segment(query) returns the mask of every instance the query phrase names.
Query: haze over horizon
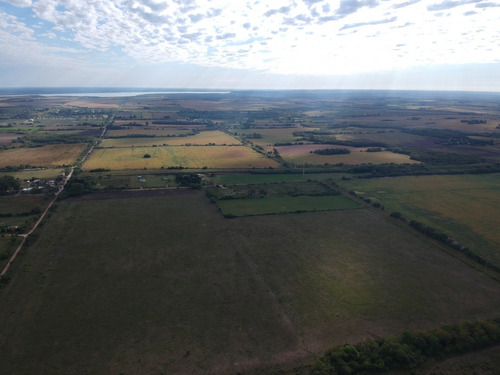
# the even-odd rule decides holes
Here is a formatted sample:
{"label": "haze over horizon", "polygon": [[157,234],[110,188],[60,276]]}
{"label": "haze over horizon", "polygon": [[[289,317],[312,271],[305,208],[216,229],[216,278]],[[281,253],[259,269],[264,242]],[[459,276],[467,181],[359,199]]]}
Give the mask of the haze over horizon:
{"label": "haze over horizon", "polygon": [[63,87],[68,86],[227,89],[387,89],[412,90],[500,91],[500,32],[497,25],[500,18],[500,0],[336,0],[277,0],[268,3],[261,1],[201,0],[0,0],[0,87]]}

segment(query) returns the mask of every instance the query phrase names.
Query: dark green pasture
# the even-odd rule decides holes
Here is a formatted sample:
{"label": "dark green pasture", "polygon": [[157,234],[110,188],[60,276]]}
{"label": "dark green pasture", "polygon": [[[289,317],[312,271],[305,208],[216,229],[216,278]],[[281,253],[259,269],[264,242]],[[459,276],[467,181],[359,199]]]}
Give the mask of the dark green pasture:
{"label": "dark green pasture", "polygon": [[315,196],[283,197],[260,198],[246,199],[221,200],[216,203],[223,214],[229,216],[246,216],[255,215],[278,214],[295,212],[316,211],[330,210],[353,209],[360,208],[359,204],[341,195],[334,196]]}
{"label": "dark green pasture", "polygon": [[200,191],[183,190],[167,192],[152,191],[89,195],[78,199],[60,202],[56,211],[37,233],[39,240],[24,250],[8,272],[12,281],[0,287],[0,367],[5,374],[206,374],[266,373],[270,369],[287,368],[306,363],[335,344],[354,343],[368,337],[380,337],[410,329],[433,328],[445,324],[496,316],[500,308],[500,284],[385,219],[372,210],[360,209],[225,219]]}

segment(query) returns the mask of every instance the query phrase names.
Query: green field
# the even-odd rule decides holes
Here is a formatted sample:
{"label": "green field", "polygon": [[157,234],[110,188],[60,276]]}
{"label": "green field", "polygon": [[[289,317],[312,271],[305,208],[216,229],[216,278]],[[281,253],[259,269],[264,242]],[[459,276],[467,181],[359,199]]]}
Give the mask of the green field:
{"label": "green field", "polygon": [[31,169],[23,170],[15,172],[2,172],[2,175],[10,175],[21,180],[29,180],[33,178],[38,179],[56,179],[59,174],[65,170],[58,168],[47,168],[45,169]]}
{"label": "green field", "polygon": [[347,210],[225,219],[200,191],[184,190],[176,193],[149,192],[102,194],[60,202],[57,211],[37,233],[39,240],[24,251],[11,269],[11,282],[0,287],[0,368],[7,374],[59,373],[80,374],[83,369],[90,374],[117,374],[121,373],[230,374],[241,372],[266,373],[271,366],[289,367],[307,362],[333,345],[359,341],[367,337],[378,337],[413,329],[433,328],[448,323],[496,316],[500,307],[499,284],[410,233],[401,229],[370,210]]}
{"label": "green field", "polygon": [[[0,236],[0,269],[2,270],[8,262],[11,256],[21,241],[21,237],[15,237],[10,234],[3,234],[3,236]],[[0,217],[0,223],[2,220]]]}
{"label": "green field", "polygon": [[223,200],[218,201],[217,205],[224,215],[233,216],[247,216],[256,215],[277,214],[295,212],[334,210],[351,209],[360,208],[359,204],[354,202],[343,196],[338,195],[336,196],[311,196],[289,197],[279,197],[263,198],[245,199]]}
{"label": "green field", "polygon": [[0,216],[0,228],[5,228],[11,226],[16,226],[20,227],[21,232],[27,232],[38,218],[40,213],[45,209],[48,204],[48,201],[43,194],[37,194],[35,195],[5,196],[0,196],[0,212],[3,216]]}
{"label": "green field", "polygon": [[152,188],[161,188],[176,187],[177,185],[175,181],[175,175],[169,175],[165,174],[161,175],[150,175],[138,172],[142,174],[126,175],[121,176],[113,174],[105,174],[98,179],[100,187],[121,187],[133,189]]}
{"label": "green field", "polygon": [[311,174],[294,173],[284,174],[258,174],[243,173],[239,174],[220,174],[216,175],[214,182],[218,184],[244,184],[267,183],[294,181],[319,180],[323,180],[331,178],[340,178],[346,174],[317,173]]}
{"label": "green field", "polygon": [[8,213],[17,214],[26,212],[30,212],[33,208],[37,207],[41,208],[47,205],[48,203],[43,194],[35,194],[37,195],[0,196],[0,213],[4,214]]}
{"label": "green field", "polygon": [[488,174],[484,175],[471,175],[400,177],[373,179],[355,179],[348,181],[341,181],[341,185],[350,190],[354,190],[357,194],[382,204],[390,212],[399,212],[410,220],[415,220],[435,228],[447,234],[486,259],[500,266],[500,214],[500,174]]}

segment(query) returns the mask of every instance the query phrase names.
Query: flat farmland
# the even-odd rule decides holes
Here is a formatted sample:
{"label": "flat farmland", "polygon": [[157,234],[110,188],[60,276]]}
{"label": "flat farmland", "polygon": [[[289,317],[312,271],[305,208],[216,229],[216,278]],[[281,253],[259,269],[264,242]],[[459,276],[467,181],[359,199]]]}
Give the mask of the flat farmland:
{"label": "flat farmland", "polygon": [[[346,173],[340,174],[327,173],[303,174],[304,173],[276,174],[241,173],[239,174],[220,174],[216,175],[214,181],[218,184],[246,184],[269,183],[280,182],[295,181],[318,180],[325,180],[331,178],[335,178],[337,179],[347,175]],[[301,169],[297,169],[298,172]]]}
{"label": "flat farmland", "polygon": [[[21,237],[13,237],[9,234],[5,235],[4,233],[4,237],[0,237],[0,269],[2,270],[7,264],[11,256],[14,252],[16,248],[22,240]],[[2,218],[0,218],[0,223],[2,222]]]}
{"label": "flat farmland", "polygon": [[184,126],[178,127],[150,127],[146,128],[140,127],[129,127],[125,129],[124,128],[107,130],[106,133],[106,137],[120,137],[137,134],[139,135],[160,136],[172,136],[187,135],[192,133],[192,130],[197,128],[188,128]]}
{"label": "flat farmland", "polygon": [[46,207],[48,203],[43,194],[38,194],[34,195],[4,196],[0,196],[0,214],[10,214],[13,216],[4,217],[0,217],[0,226],[21,226],[26,227],[23,229],[31,229],[27,227],[38,217],[38,214],[42,212]]}
{"label": "flat farmland", "polygon": [[66,106],[85,107],[111,109],[119,108],[121,103],[120,98],[101,98],[97,99],[93,98],[86,98],[78,99],[73,98],[65,103]]}
{"label": "flat farmland", "polygon": [[17,214],[28,212],[37,207],[41,209],[45,207],[48,203],[43,194],[38,194],[34,195],[0,196],[0,213],[4,214],[8,213]]}
{"label": "flat farmland", "polygon": [[397,145],[407,147],[425,147],[434,145],[434,139],[418,135],[401,132],[397,130],[378,130],[376,129],[370,130],[358,128],[351,128],[348,130],[340,129],[338,133],[332,133],[338,140],[347,141],[381,142],[390,145]]}
{"label": "flat farmland", "polygon": [[170,175],[164,174],[160,175],[156,174],[144,174],[144,170],[133,173],[127,170],[127,174],[121,174],[117,172],[108,172],[98,175],[98,188],[113,187],[120,187],[133,189],[148,188],[159,188],[176,187],[178,186],[175,179],[175,175]]}
{"label": "flat farmland", "polygon": [[84,119],[72,117],[54,117],[50,116],[41,116],[37,118],[34,124],[37,126],[41,126],[44,129],[63,129],[69,127],[72,129],[79,130],[87,128],[87,125],[80,125],[84,122],[88,124],[101,125],[107,117],[107,115],[103,115],[103,117],[95,118],[86,118]]}
{"label": "flat farmland", "polygon": [[500,204],[500,174],[487,174],[483,175],[423,176],[417,176],[371,179],[357,179],[339,182],[346,188],[357,192],[365,197],[381,203],[387,210],[399,212],[409,219],[418,221],[440,230],[459,241],[462,245],[469,248],[489,261],[500,265]]}
{"label": "flat farmland", "polygon": [[22,135],[18,134],[12,133],[0,133],[0,146],[9,145],[13,140],[18,138]]}
{"label": "flat farmland", "polygon": [[334,196],[311,196],[289,197],[280,197],[262,198],[244,199],[218,200],[217,205],[224,215],[244,216],[275,214],[280,214],[293,212],[320,211],[332,210],[353,209],[360,208],[360,205],[341,195]]}
{"label": "flat farmland", "polygon": [[38,179],[55,179],[64,170],[60,168],[45,168],[43,169],[28,169],[20,171],[14,172],[2,172],[3,175],[10,175],[21,180],[28,180],[33,178]]}
{"label": "flat farmland", "polygon": [[70,165],[74,163],[80,154],[84,151],[88,144],[52,144],[34,148],[21,148],[9,149],[0,151],[0,167],[10,166],[27,165],[50,167],[56,167],[59,165]]}
{"label": "flat farmland", "polygon": [[263,147],[271,145],[278,143],[296,142],[298,138],[293,135],[294,132],[303,131],[307,131],[316,130],[311,128],[306,128],[298,125],[295,127],[288,128],[270,129],[262,129],[258,128],[252,129],[241,129],[237,131],[240,134],[251,134],[255,133],[259,134],[263,138],[249,139],[254,143]]}
{"label": "flat farmland", "polygon": [[308,362],[331,346],[399,333],[405,330],[433,328],[445,324],[498,316],[500,285],[417,237],[366,209],[224,219],[201,192],[183,191],[177,192],[146,192],[89,195],[79,199],[60,202],[57,211],[39,231],[39,240],[23,252],[19,262],[13,263],[11,282],[0,289],[0,368],[7,374],[59,373],[78,374],[84,369],[91,374],[135,373],[202,374],[268,373],[271,366],[287,368]]}
{"label": "flat farmland", "polygon": [[[388,163],[403,164],[407,163],[412,164],[416,164],[420,162],[410,159],[409,155],[398,154],[387,151],[375,152],[365,152],[367,148],[357,148],[345,146],[333,145],[327,145],[309,144],[307,145],[281,146],[273,147],[268,147],[268,150],[277,149],[282,157],[285,161],[297,164],[305,164],[322,165],[326,163],[331,164],[336,164],[341,163],[351,165],[370,163],[375,164]],[[328,148],[339,148],[348,149],[352,152],[348,154],[328,155],[322,155],[311,153],[311,151]]]}
{"label": "flat farmland", "polygon": [[[278,163],[261,155],[246,147],[242,146],[170,146],[166,147],[142,147],[126,148],[104,149],[95,149],[91,156],[84,164],[84,169],[88,170],[101,168],[105,168],[113,170],[169,167],[182,166],[188,168],[201,168],[205,166],[209,168],[258,168],[279,167]],[[144,158],[145,153],[152,156],[149,158]]]}
{"label": "flat farmland", "polygon": [[188,145],[206,145],[210,144],[221,145],[241,145],[241,142],[235,138],[221,131],[204,131],[197,134],[179,137],[175,137],[133,138],[104,139],[99,146],[104,147],[121,147],[142,146],[165,145],[175,146]]}

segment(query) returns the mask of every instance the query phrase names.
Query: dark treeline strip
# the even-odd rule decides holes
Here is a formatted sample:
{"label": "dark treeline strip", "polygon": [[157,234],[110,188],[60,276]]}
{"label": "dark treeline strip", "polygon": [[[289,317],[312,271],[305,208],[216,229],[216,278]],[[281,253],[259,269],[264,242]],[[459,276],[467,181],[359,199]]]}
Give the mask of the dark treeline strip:
{"label": "dark treeline strip", "polygon": [[484,160],[479,159],[475,157],[468,155],[453,153],[449,153],[433,151],[410,149],[399,147],[393,147],[386,150],[396,153],[402,154],[409,155],[412,160],[420,161],[424,163],[436,165],[456,165],[475,164],[484,162]]}
{"label": "dark treeline strip", "polygon": [[405,128],[401,128],[400,131],[404,133],[412,134],[417,135],[437,138],[446,139],[452,138],[466,134],[466,133],[459,131],[446,129],[424,128],[418,129],[410,128],[412,129]]}
{"label": "dark treeline strip", "polygon": [[[409,225],[421,233],[449,246],[463,253],[469,258],[483,266],[487,266],[491,269],[497,272],[500,272],[500,267],[493,264],[487,262],[484,258],[477,254],[467,247],[463,247],[455,242],[447,235],[439,231],[432,227],[424,225],[424,224],[414,220],[410,220]],[[396,217],[393,212],[390,216]],[[399,217],[403,220],[405,218]]]}
{"label": "dark treeline strip", "polygon": [[371,178],[427,175],[449,175],[472,174],[479,174],[496,173],[500,172],[500,163],[487,163],[468,165],[435,165],[413,164],[382,164],[348,165],[342,163],[334,165],[330,164],[321,166],[305,164],[303,170],[301,164],[299,168],[276,169],[272,168],[264,169],[250,169],[246,172],[254,174],[295,174],[302,173],[306,174],[323,173],[344,173],[357,174],[356,178]]}
{"label": "dark treeline strip", "polygon": [[473,322],[464,322],[431,330],[411,331],[406,331],[399,336],[392,336],[377,340],[368,339],[360,343],[353,345],[345,344],[331,349],[313,363],[311,371],[311,375],[325,375],[362,374],[379,373],[385,371],[399,369],[410,369],[418,367],[430,359],[441,359],[500,344],[500,319]]}
{"label": "dark treeline strip", "polygon": [[247,111],[229,110],[222,111],[214,110],[213,111],[207,110],[198,110],[186,108],[179,109],[179,115],[190,119],[194,119],[223,120],[229,120],[231,119],[247,117],[248,115]]}
{"label": "dark treeline strip", "polygon": [[[155,120],[151,122],[154,125],[187,125],[185,126],[194,125],[205,125],[197,122],[193,122],[180,120],[176,121],[177,120]],[[138,125],[136,126],[140,126],[142,125]]]}
{"label": "dark treeline strip", "polygon": [[439,144],[452,145],[474,145],[479,146],[488,145],[492,143],[489,141],[473,139],[468,137],[474,133],[471,133],[445,129],[424,128],[422,129],[408,129],[404,128],[399,131],[404,133],[416,135],[437,138],[439,139],[435,142]]}
{"label": "dark treeline strip", "polygon": [[350,152],[350,150],[349,149],[339,148],[329,148],[325,149],[318,149],[310,152],[313,153],[321,155],[330,155],[345,154],[349,154]]}
{"label": "dark treeline strip", "polygon": [[365,140],[354,140],[346,141],[338,140],[335,136],[331,135],[318,134],[318,132],[295,132],[293,136],[298,136],[302,137],[297,141],[305,141],[314,143],[319,144],[331,144],[347,146],[354,147],[389,147],[386,143],[382,142]]}
{"label": "dark treeline strip", "polygon": [[19,143],[29,147],[40,147],[47,144],[71,144],[86,143],[91,141],[91,137],[78,134],[60,134],[38,135],[35,134],[16,139],[11,142],[15,143]]}

